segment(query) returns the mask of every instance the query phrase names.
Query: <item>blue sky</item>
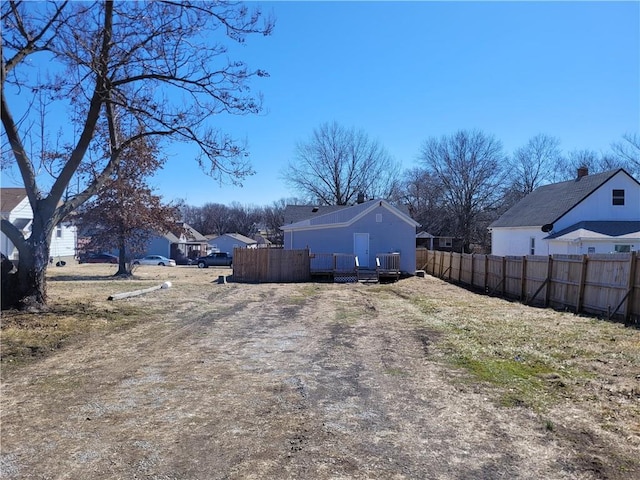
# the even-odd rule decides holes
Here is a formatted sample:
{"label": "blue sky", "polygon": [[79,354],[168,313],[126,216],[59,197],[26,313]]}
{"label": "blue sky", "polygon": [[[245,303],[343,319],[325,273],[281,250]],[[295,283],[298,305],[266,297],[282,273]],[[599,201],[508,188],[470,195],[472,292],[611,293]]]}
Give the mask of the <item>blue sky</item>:
{"label": "blue sky", "polygon": [[196,207],[208,202],[265,205],[296,194],[281,180],[282,171],[293,157],[296,142],[306,140],[320,123],[335,121],[347,127],[356,127],[380,142],[405,169],[416,166],[421,144],[428,138],[476,128],[501,140],[508,154],[539,132],[559,137],[563,151],[586,149],[604,151],[625,133],[640,132],[640,2],[262,2],[258,5],[275,16],[277,24],[271,37],[249,37],[245,45],[232,48],[231,55],[270,73],[270,77],[251,82],[253,92],[263,92],[265,111],[261,116],[215,117],[215,126],[247,141],[256,175],[246,180],[243,188],[220,185],[197,169],[192,150],[182,147],[169,149],[170,161],[151,181],[165,200],[183,199]]}

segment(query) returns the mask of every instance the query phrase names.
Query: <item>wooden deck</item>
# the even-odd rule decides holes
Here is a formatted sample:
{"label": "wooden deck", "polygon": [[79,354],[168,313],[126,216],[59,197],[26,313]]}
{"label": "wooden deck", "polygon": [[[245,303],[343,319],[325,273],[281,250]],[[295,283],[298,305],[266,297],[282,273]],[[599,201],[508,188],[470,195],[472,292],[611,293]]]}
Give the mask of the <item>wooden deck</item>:
{"label": "wooden deck", "polygon": [[371,283],[377,283],[382,279],[389,279],[398,280],[400,276],[400,255],[395,253],[389,254],[376,254],[376,270],[361,268],[357,256],[353,254],[331,253],[312,253],[310,256],[310,272],[313,277],[326,277],[332,279],[337,283],[350,283],[354,282]]}

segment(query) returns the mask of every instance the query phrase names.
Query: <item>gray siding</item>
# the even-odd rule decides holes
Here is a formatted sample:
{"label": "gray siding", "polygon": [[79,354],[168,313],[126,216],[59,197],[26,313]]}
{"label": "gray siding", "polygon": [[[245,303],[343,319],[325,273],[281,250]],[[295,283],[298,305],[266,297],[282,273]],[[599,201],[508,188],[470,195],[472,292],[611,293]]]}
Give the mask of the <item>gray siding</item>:
{"label": "gray siding", "polygon": [[149,240],[146,252],[140,252],[145,255],[149,254],[160,255],[170,258],[171,248],[171,244],[169,240],[164,237],[154,236]]}
{"label": "gray siding", "polygon": [[209,244],[212,248],[214,244],[220,252],[229,252],[232,256],[234,247],[242,248],[246,248],[247,246],[245,243],[237,239],[223,235],[209,241]]}
{"label": "gray siding", "polygon": [[[401,256],[401,270],[408,273],[415,273],[415,227],[402,220],[385,208],[378,207],[362,218],[347,227],[335,227],[293,231],[285,231],[285,249],[299,249],[308,247],[312,253],[354,253],[354,233],[369,233],[369,264],[360,266],[366,268],[375,268],[375,255],[379,253],[387,253],[398,252]],[[382,215],[382,222],[376,222],[377,213]]]}

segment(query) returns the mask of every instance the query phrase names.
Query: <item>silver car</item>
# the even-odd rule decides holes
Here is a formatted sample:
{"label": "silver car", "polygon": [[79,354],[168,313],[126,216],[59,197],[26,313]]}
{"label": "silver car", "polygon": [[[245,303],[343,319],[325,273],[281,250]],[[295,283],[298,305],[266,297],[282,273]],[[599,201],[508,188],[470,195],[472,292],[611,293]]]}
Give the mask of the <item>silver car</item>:
{"label": "silver car", "polygon": [[133,260],[133,265],[147,265],[170,266],[176,266],[175,260],[159,255],[148,255],[142,258]]}

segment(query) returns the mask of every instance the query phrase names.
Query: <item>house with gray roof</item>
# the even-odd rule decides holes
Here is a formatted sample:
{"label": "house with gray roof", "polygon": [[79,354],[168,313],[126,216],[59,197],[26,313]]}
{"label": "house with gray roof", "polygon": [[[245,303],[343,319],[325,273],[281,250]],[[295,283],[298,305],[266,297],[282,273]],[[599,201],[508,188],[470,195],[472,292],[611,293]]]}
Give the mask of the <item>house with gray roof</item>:
{"label": "house with gray roof", "polygon": [[539,187],[517,203],[489,226],[492,240],[492,254],[501,256],[519,255],[583,254],[640,251],[640,183],[622,168],[590,175],[586,168],[580,168],[576,179]]}
{"label": "house with gray roof", "polygon": [[238,233],[227,233],[220,235],[215,235],[208,237],[208,243],[210,251],[219,252],[226,252],[233,254],[234,248],[257,248],[258,242],[253,239]]}
{"label": "house with gray roof", "polygon": [[178,264],[182,264],[186,263],[187,259],[193,259],[199,256],[207,254],[208,247],[207,238],[185,222],[177,222],[175,230],[161,234],[153,235],[149,240],[147,246],[146,253],[161,255],[174,259]]}
{"label": "house with gray roof", "polygon": [[[305,206],[288,210],[289,214],[284,217],[294,223],[285,223],[281,228],[284,233],[284,249],[309,249],[311,253],[350,254],[356,255],[361,269],[376,269],[376,254],[400,253],[400,270],[405,273],[415,274],[416,264],[416,228],[421,225],[407,214],[384,200],[377,199],[350,206],[335,206],[331,208]],[[293,214],[300,212],[300,216],[294,216]]]}

